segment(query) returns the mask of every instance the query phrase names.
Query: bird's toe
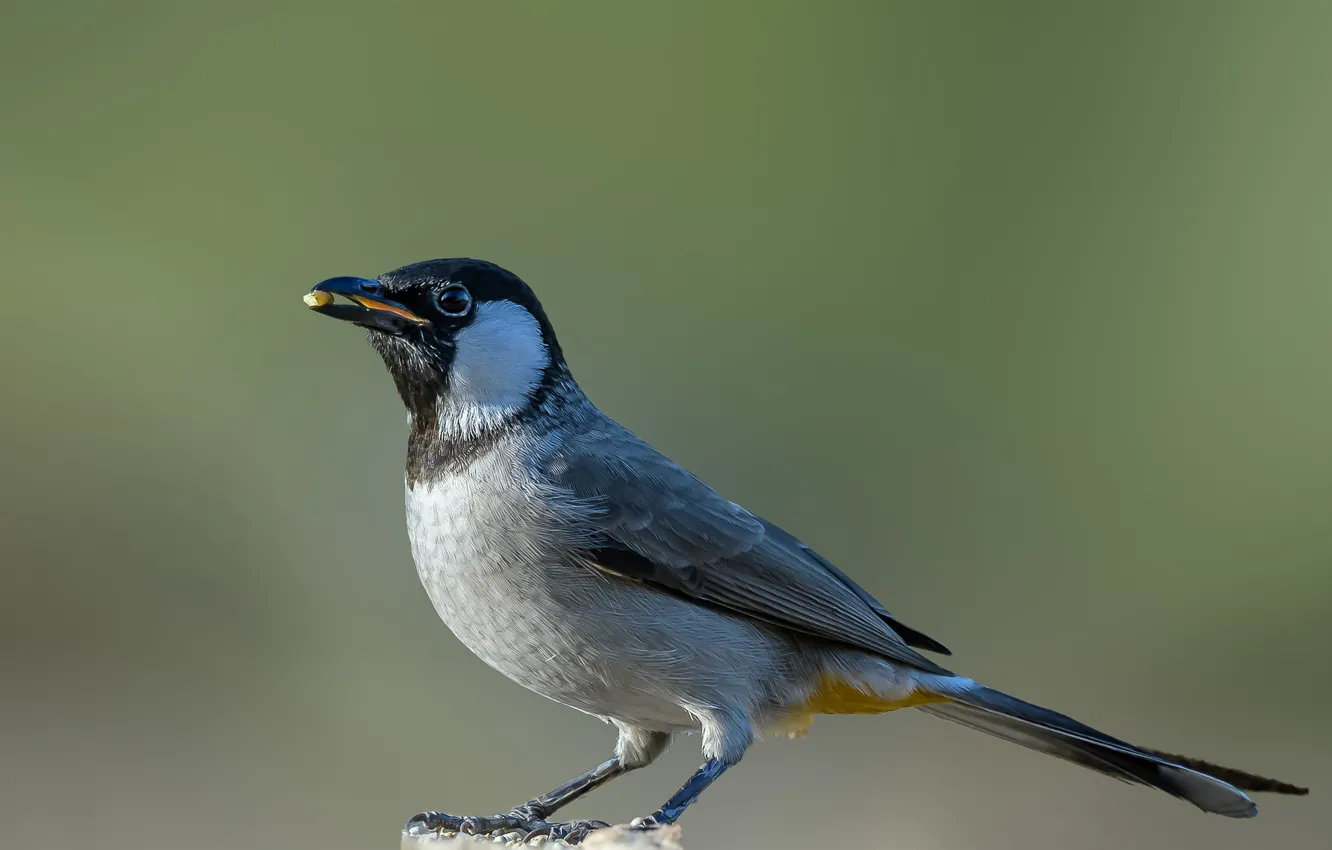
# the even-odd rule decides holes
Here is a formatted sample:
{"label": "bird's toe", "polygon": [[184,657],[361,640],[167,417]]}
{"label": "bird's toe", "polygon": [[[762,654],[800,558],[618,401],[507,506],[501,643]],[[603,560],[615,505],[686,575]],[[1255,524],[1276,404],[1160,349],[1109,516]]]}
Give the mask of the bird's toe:
{"label": "bird's toe", "polygon": [[407,820],[403,827],[403,835],[418,836],[444,832],[456,832],[461,831],[462,819],[437,811],[421,812]]}
{"label": "bird's toe", "polygon": [[500,832],[517,831],[527,832],[546,823],[521,807],[508,813],[488,816],[457,816],[435,811],[421,813],[412,817],[404,824],[403,831],[404,836],[420,836],[433,834],[454,833],[465,835],[481,835]]}
{"label": "bird's toe", "polygon": [[656,829],[669,824],[655,813],[644,817],[634,818],[629,825],[631,829],[639,831],[647,831]]}

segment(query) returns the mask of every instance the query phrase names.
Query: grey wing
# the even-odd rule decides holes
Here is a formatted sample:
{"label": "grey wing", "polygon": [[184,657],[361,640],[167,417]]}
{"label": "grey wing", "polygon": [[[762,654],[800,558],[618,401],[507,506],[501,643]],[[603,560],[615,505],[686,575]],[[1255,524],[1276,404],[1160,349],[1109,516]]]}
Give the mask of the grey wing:
{"label": "grey wing", "polygon": [[785,542],[787,546],[796,548],[837,578],[856,594],[906,642],[908,646],[949,656],[953,653],[944,645],[925,634],[904,624],[890,613],[885,607],[847,575],[808,546],[776,525],[761,519],[769,535]]}
{"label": "grey wing", "polygon": [[[921,670],[937,673],[949,672],[913,650],[894,627],[897,623],[869,594],[789,534],[749,513],[612,421],[605,419],[594,429],[568,436],[560,449],[546,460],[543,471],[552,483],[572,493],[580,502],[593,506],[593,539],[584,555],[598,567],[721,608],[797,632],[854,646]],[[941,646],[925,637],[927,649]]]}

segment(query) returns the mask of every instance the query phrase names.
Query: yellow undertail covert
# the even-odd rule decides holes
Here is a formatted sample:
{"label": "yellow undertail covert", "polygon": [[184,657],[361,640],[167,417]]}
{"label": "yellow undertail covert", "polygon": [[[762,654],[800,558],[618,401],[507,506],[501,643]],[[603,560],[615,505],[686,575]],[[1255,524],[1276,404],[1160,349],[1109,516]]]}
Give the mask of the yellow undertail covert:
{"label": "yellow undertail covert", "polygon": [[804,736],[815,714],[877,714],[934,703],[951,701],[946,697],[919,689],[899,698],[889,698],[873,694],[855,684],[834,676],[825,676],[800,709],[796,711],[782,724],[783,730],[793,737]]}

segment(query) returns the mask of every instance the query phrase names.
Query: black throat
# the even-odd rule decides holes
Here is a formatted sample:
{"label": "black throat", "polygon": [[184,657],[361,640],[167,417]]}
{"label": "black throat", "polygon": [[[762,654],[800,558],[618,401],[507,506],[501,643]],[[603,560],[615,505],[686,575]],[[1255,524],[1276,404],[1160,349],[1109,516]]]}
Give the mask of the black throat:
{"label": "black throat", "polygon": [[569,372],[553,328],[539,300],[529,286],[514,273],[486,261],[461,258],[428,261],[406,266],[381,276],[381,283],[411,309],[429,310],[428,298],[450,284],[464,285],[477,305],[503,300],[523,307],[536,321],[549,358],[537,384],[528,392],[525,401],[504,418],[489,422],[481,429],[458,429],[449,418],[450,378],[456,353],[455,338],[476,315],[476,311],[456,321],[438,314],[431,315],[432,328],[413,328],[398,336],[370,329],[366,337],[383,359],[411,419],[406,472],[408,484],[455,474],[520,427],[543,428],[543,420],[555,416],[571,399],[583,397]]}
{"label": "black throat", "polygon": [[503,418],[479,430],[460,435],[441,425],[441,408],[447,401],[449,390],[449,369],[453,355],[453,348],[440,344],[392,337],[376,331],[367,331],[367,338],[384,360],[410,418],[405,477],[409,486],[457,474],[520,429],[529,429],[539,434],[550,430],[568,404],[584,398],[558,351],[543,372],[540,381],[527,396],[525,403]]}

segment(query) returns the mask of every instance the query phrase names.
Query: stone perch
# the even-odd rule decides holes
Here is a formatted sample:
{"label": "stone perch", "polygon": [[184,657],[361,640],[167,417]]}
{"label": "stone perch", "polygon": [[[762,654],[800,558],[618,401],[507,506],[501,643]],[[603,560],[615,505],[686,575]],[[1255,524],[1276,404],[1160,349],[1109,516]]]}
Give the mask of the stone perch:
{"label": "stone perch", "polygon": [[[578,846],[587,850],[683,850],[681,843],[681,829],[679,825],[671,825],[648,832],[633,831],[623,824],[593,832]],[[502,834],[462,835],[447,833],[443,835],[403,836],[400,850],[476,850],[482,846],[525,847],[568,847],[567,842],[540,836],[527,843],[517,840],[517,833],[510,833],[510,838]]]}

